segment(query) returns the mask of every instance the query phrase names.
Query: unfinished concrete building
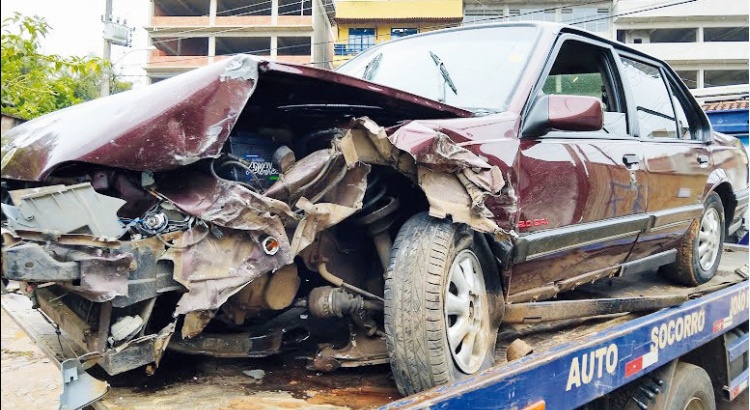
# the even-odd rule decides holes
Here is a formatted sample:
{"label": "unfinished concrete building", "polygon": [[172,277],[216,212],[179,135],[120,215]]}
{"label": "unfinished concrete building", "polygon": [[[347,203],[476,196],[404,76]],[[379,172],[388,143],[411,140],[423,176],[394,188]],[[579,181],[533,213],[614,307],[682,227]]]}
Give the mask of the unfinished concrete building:
{"label": "unfinished concrete building", "polygon": [[155,47],[145,68],[152,83],[232,55],[243,53],[258,55],[270,60],[329,68],[333,49],[333,32],[331,28],[331,17],[333,13],[333,3],[325,3],[320,0],[152,0],[151,23],[147,28],[150,44]]}

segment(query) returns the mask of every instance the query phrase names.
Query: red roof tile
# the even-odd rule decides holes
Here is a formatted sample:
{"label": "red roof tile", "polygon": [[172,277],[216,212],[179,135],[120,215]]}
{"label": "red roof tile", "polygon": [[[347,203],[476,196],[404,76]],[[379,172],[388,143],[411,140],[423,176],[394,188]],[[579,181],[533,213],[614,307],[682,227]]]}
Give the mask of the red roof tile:
{"label": "red roof tile", "polygon": [[704,111],[716,111],[720,110],[741,109],[748,109],[750,106],[750,102],[747,100],[738,100],[734,101],[725,101],[705,103],[702,107]]}

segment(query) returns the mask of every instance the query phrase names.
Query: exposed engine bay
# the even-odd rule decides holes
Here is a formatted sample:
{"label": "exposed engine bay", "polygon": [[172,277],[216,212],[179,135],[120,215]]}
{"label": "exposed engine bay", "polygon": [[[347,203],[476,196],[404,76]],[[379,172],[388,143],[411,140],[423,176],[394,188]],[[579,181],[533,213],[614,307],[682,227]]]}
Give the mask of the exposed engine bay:
{"label": "exposed engine bay", "polygon": [[[100,147],[81,156],[34,168],[38,174],[29,175],[16,158],[44,140],[28,141],[43,134],[34,130],[11,141],[14,146],[3,147],[3,278],[21,282],[23,290],[52,321],[59,324],[110,375],[158,362],[167,348],[187,353],[227,357],[264,357],[307,341],[319,345],[309,365],[318,371],[388,362],[388,355],[383,337],[383,281],[394,235],[408,217],[422,211],[469,225],[476,231],[504,239],[507,235],[483,204],[484,195],[498,195],[505,185],[499,170],[468,150],[457,146],[447,135],[417,122],[400,122],[409,118],[440,118],[457,114],[401,100],[385,104],[377,97],[333,83],[327,85],[341,90],[320,96],[320,84],[286,73],[262,72],[262,64],[247,56],[236,56],[220,75],[202,68],[209,84],[234,85],[240,108],[221,110],[219,121],[186,131],[140,127],[139,140],[120,139],[119,144],[130,144],[129,155],[117,150],[106,159]],[[188,141],[201,135],[200,149],[187,152],[174,143],[174,134]],[[171,153],[168,160],[150,151],[158,148]],[[161,132],[171,133],[160,142],[148,145]],[[153,123],[171,123],[171,117]]]}

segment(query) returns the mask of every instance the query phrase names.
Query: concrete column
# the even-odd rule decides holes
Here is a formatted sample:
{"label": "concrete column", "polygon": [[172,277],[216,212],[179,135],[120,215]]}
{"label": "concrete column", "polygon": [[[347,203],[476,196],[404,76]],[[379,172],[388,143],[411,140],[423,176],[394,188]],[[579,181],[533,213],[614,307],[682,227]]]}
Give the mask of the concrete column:
{"label": "concrete column", "polygon": [[276,36],[275,34],[271,36],[270,49],[270,60],[272,61],[276,61],[278,53],[277,52],[278,43],[277,34]]}
{"label": "concrete column", "polygon": [[[278,14],[279,4],[278,0],[272,0],[271,3],[271,24],[273,25],[277,25],[278,23]],[[274,41],[276,40],[271,40]]]}
{"label": "concrete column", "polygon": [[704,42],[704,27],[700,26],[697,30],[697,35],[696,40],[699,44],[700,43]]}
{"label": "concrete column", "polygon": [[311,34],[310,39],[311,43],[311,47],[310,51],[311,51],[310,61],[311,65],[315,66],[319,66],[319,64],[315,64],[317,55],[316,50],[316,45],[315,36]]}
{"label": "concrete column", "polygon": [[216,45],[216,37],[212,35],[208,37],[208,62],[210,63],[214,62],[215,51]]}
{"label": "concrete column", "polygon": [[217,13],[217,4],[218,0],[210,0],[209,11],[209,25],[213,26],[214,24],[215,26],[215,20]]}
{"label": "concrete column", "polygon": [[698,71],[697,80],[697,88],[700,89],[705,87],[704,76],[704,71],[703,69],[699,69]]}

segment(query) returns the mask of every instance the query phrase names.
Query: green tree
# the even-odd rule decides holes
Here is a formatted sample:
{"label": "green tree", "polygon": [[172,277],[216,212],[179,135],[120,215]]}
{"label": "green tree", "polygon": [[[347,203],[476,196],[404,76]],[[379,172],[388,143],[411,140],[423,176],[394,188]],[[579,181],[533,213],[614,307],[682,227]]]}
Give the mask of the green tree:
{"label": "green tree", "polygon": [[[0,63],[2,89],[0,99],[3,111],[30,119],[75,104],[98,97],[102,70],[109,63],[96,57],[62,57],[58,55],[46,55],[40,52],[41,42],[48,34],[51,28],[43,18],[36,16],[30,17],[17,14],[2,21],[2,31]],[[118,81],[112,77],[115,92],[129,89],[131,84]]]}

